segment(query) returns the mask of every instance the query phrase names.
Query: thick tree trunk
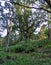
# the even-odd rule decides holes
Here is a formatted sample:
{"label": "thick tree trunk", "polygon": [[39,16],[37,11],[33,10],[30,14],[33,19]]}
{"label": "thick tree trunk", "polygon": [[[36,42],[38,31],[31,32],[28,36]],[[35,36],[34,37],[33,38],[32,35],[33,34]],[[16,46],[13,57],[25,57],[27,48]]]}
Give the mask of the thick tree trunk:
{"label": "thick tree trunk", "polygon": [[25,37],[25,42],[27,43],[29,40],[29,33],[27,31]]}
{"label": "thick tree trunk", "polygon": [[51,41],[51,29],[48,29],[48,37]]}
{"label": "thick tree trunk", "polygon": [[29,40],[29,32],[28,25],[28,21],[26,19],[25,24],[26,32],[25,37],[25,41],[28,42]]}
{"label": "thick tree trunk", "polygon": [[51,24],[48,24],[48,37],[51,41]]}

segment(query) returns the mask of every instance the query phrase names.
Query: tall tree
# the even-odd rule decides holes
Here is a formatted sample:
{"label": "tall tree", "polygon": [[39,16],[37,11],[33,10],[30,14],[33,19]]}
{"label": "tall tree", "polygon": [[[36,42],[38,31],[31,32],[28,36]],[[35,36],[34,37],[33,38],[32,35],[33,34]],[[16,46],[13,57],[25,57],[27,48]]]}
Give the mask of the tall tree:
{"label": "tall tree", "polygon": [[[37,26],[38,27],[40,23],[40,22],[46,21],[46,19],[45,19],[46,17],[45,17],[45,12],[43,10],[37,8],[36,12],[33,13],[32,12],[31,10],[32,10],[31,8],[34,8],[34,9],[37,7],[34,7],[34,6],[30,6],[32,4],[33,5],[35,4],[35,1],[32,0],[32,1],[25,0],[21,2],[20,0],[19,2],[17,1],[17,2],[14,2],[14,4],[17,10],[16,12],[19,22],[20,35],[21,35],[20,37],[21,37],[22,40],[22,37],[25,38],[25,40],[27,40],[30,39],[31,36],[35,30]],[[32,2],[33,1],[33,2]],[[42,12],[41,12],[42,11]],[[42,14],[43,14],[43,15]],[[41,15],[42,15],[42,16]],[[41,19],[41,20],[40,19]]]}

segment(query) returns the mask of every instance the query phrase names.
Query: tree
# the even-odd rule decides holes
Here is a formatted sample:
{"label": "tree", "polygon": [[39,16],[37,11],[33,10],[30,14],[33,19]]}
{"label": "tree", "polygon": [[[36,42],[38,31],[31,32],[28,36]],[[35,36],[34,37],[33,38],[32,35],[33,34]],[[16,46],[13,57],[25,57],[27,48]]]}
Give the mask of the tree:
{"label": "tree", "polygon": [[[34,4],[31,0],[31,2],[27,0],[28,1],[22,1],[24,2],[19,1],[15,2],[12,1],[15,6],[16,10],[17,9],[16,13],[18,18],[19,24],[18,28],[19,27],[20,36],[20,40],[22,40],[22,38],[23,38],[28,41],[30,38],[31,40],[31,37],[36,28],[40,25],[39,24],[43,22],[44,21],[46,21],[46,14],[48,13],[43,10],[40,9],[42,8],[32,7],[34,6],[30,7],[31,3],[33,5]],[[36,10],[36,12],[32,13],[31,8],[37,9]],[[34,0],[34,2],[35,2],[35,1]]]}
{"label": "tree", "polygon": [[[49,11],[49,14],[51,12],[49,8],[47,10],[46,7],[47,7],[45,3],[45,1],[46,1],[48,5],[49,5],[50,1],[49,3],[50,0],[49,1],[45,0],[43,1],[44,0],[39,0],[39,2],[42,2],[39,4],[42,4],[38,7],[37,5],[36,7],[32,6],[30,6],[36,4],[37,1],[38,3],[38,0],[33,1],[35,0],[22,0],[24,1],[20,0],[10,0],[8,3],[6,0],[5,5],[6,6],[2,8],[6,8],[4,9],[9,10],[9,12],[5,13],[4,11],[3,16],[5,18],[6,22],[7,34],[7,38],[6,47],[8,48],[10,41],[10,31],[11,33],[10,28],[8,24],[9,21],[11,23],[12,22],[16,25],[12,27],[16,29],[13,30],[16,31],[14,30],[19,31],[19,38],[20,40],[24,39],[27,43],[27,41],[32,38],[30,37],[34,34],[33,33],[38,26],[40,26],[40,22],[41,23],[47,20],[46,18],[46,14],[47,16]],[[32,9],[36,9],[36,12],[32,13],[31,9],[32,11]],[[14,7],[14,5],[16,9],[16,13]],[[44,6],[45,4],[45,8]],[[10,2],[11,2],[11,3],[10,4]],[[1,5],[1,4],[0,3],[0,5]],[[51,6],[49,6],[49,7],[50,7]],[[15,16],[15,14],[16,14],[16,15]]]}

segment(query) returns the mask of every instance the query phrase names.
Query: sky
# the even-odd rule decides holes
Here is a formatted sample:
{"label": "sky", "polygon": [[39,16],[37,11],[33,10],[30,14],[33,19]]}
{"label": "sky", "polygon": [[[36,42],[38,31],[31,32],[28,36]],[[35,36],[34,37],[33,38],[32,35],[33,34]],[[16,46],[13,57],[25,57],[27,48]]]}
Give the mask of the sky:
{"label": "sky", "polygon": [[[31,4],[30,6],[35,6],[33,7],[39,8],[41,4],[40,3],[39,1],[36,1],[35,4]],[[32,14],[33,13],[37,10],[33,8],[32,10]]]}
{"label": "sky", "polygon": [[[45,22],[42,22],[44,23],[40,24],[40,26],[36,28],[35,32],[34,33],[34,34],[38,34],[40,31],[43,25],[47,25],[49,23]],[[7,29],[6,29],[1,32],[0,33],[1,37],[5,37],[7,34]],[[41,3],[40,5],[40,2],[36,1],[35,4],[32,5],[32,4],[29,6],[40,7]],[[0,0],[2,6],[4,7],[5,5],[4,6],[5,1],[11,1],[9,0]],[[8,13],[9,11],[9,9],[4,9],[4,13]],[[32,12],[33,14],[36,10],[37,9],[32,9]],[[20,34],[18,32],[17,30],[17,34]]]}
{"label": "sky", "polygon": [[[40,23],[40,26],[36,28],[35,32],[32,33],[34,34],[38,34],[40,31],[43,25],[46,25],[46,28],[48,26],[48,22],[44,21],[43,23]],[[42,4],[38,1],[36,1],[35,4],[32,5],[32,4],[29,6],[35,6],[33,7],[39,8],[41,5]],[[32,9],[32,14],[37,11],[36,9]],[[48,15],[46,15],[46,18],[48,18]],[[43,13],[43,10],[42,11]]]}
{"label": "sky", "polygon": [[1,37],[5,37],[7,34],[7,29],[4,29],[4,31],[0,32]]}
{"label": "sky", "polygon": [[[0,28],[0,35],[1,37],[5,37],[7,34],[7,29],[2,30],[4,29],[1,27]],[[6,6],[4,5],[5,1],[10,1],[8,0],[0,0],[2,7]],[[8,13],[9,12],[8,9],[4,9],[3,13]]]}
{"label": "sky", "polygon": [[44,22],[42,23],[41,23],[39,27],[37,27],[34,33],[34,34],[38,34],[40,31],[43,25],[47,25],[45,26],[48,27],[48,22]]}
{"label": "sky", "polygon": [[[4,7],[5,5],[5,1],[11,1],[9,0],[0,0],[2,6]],[[9,11],[9,9],[4,9],[4,13],[8,13]]]}

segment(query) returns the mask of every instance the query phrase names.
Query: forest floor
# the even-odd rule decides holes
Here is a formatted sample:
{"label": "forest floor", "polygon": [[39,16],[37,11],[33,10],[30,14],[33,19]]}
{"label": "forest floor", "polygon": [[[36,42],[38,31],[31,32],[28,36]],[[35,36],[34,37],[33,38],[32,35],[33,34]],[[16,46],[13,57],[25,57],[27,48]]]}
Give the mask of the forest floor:
{"label": "forest floor", "polygon": [[4,50],[1,46],[0,49],[0,65],[51,65],[51,41],[45,40],[41,41],[43,40],[39,41],[33,41],[32,43],[32,41],[26,44],[25,45],[25,41],[24,43],[23,41],[18,44],[18,43],[14,45],[12,45],[10,46],[8,51],[7,52],[5,51]]}

